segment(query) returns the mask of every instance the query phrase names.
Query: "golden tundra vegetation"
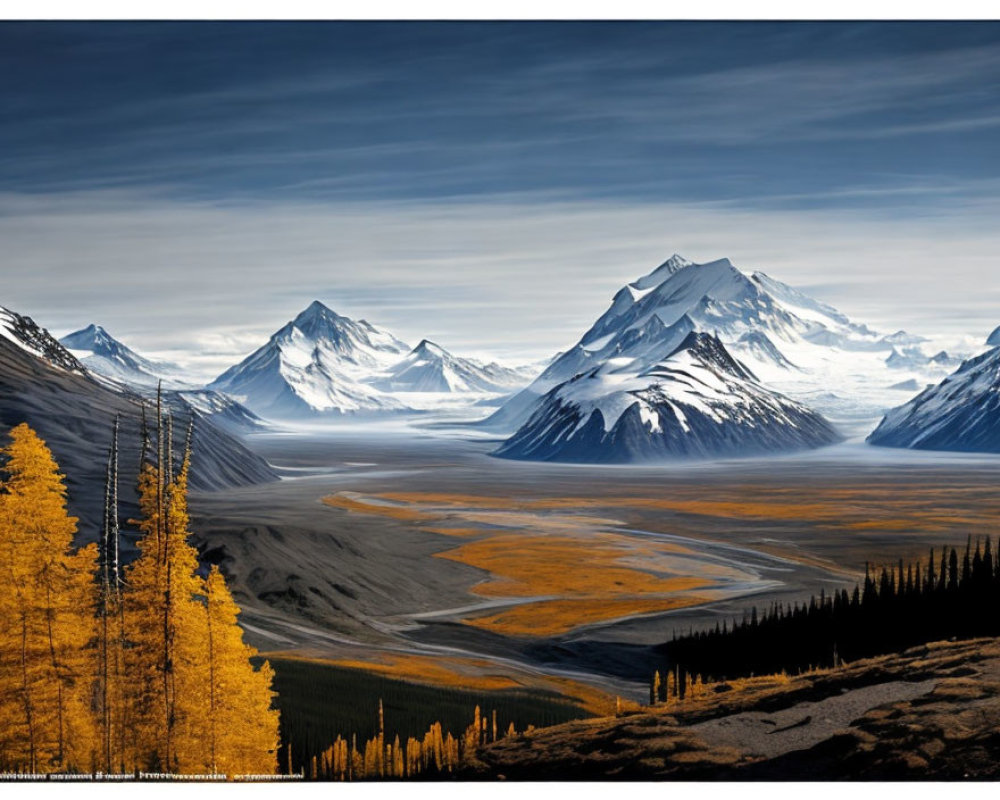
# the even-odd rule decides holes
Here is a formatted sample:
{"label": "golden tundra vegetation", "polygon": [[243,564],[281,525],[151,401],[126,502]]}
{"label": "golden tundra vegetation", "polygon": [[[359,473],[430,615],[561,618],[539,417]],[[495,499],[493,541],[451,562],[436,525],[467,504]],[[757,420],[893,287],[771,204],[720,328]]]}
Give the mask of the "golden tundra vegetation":
{"label": "golden tundra vegetation", "polygon": [[354,513],[372,514],[408,522],[421,522],[428,531],[459,538],[458,546],[436,553],[437,557],[476,567],[490,575],[470,590],[481,597],[512,601],[509,605],[492,613],[468,615],[463,623],[505,635],[538,637],[562,634],[584,625],[701,604],[720,597],[721,582],[750,582],[754,577],[736,567],[692,561],[693,553],[681,544],[651,539],[645,541],[596,527],[616,522],[574,514],[568,500],[545,505],[546,515],[524,513],[521,506],[505,507],[501,499],[461,495],[421,494],[382,494],[370,499],[344,492],[324,499],[325,504]]}
{"label": "golden tundra vegetation", "polygon": [[190,431],[184,455],[177,469],[170,445],[170,425],[158,414],[156,453],[151,455],[146,438],[138,484],[140,498],[139,555],[126,570],[119,568],[117,542],[117,445],[111,450],[103,542],[73,549],[76,520],[67,513],[65,482],[49,449],[31,428],[21,423],[10,432],[0,488],[0,559],[5,566],[0,602],[0,770],[36,773],[106,773],[247,774],[274,773],[277,765],[278,712],[272,708],[271,669],[266,662],[257,670],[250,661],[257,651],[244,643],[237,621],[238,609],[217,567],[205,577],[197,575],[197,553],[189,541],[187,489],[190,466]]}
{"label": "golden tundra vegetation", "polygon": [[[669,532],[697,540],[708,535],[725,542],[725,531],[735,525],[753,539],[755,550],[856,579],[855,565],[881,554],[915,558],[946,537],[964,538],[966,530],[992,525],[1000,509],[991,481],[971,474],[957,481],[937,474],[912,474],[903,482],[877,475],[865,480],[849,474],[818,485],[807,476],[782,474],[780,481],[763,476],[712,485],[707,492],[703,481],[671,483],[668,497],[652,496],[640,489],[631,494],[597,491],[591,496],[501,495],[425,491],[389,492],[367,495],[344,492],[323,499],[327,505],[350,513],[376,515],[456,539],[456,543],[435,555],[485,570],[490,575],[470,590],[478,596],[510,601],[505,607],[468,613],[461,621],[505,636],[558,636],[585,625],[610,622],[630,616],[672,610],[720,599],[722,584],[754,580],[753,576],[704,563],[680,544],[615,534],[616,525],[662,527],[665,514],[669,514]],[[810,532],[808,540],[796,539],[794,529]]]}

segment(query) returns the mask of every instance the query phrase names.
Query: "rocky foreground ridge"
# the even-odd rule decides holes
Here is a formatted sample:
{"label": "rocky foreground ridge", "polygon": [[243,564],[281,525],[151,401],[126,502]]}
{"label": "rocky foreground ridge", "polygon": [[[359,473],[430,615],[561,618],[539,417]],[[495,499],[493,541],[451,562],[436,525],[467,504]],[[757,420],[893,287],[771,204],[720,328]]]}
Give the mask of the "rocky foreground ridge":
{"label": "rocky foreground ridge", "polygon": [[923,780],[996,779],[1000,774],[1000,640],[992,638],[921,645],[897,655],[883,656],[797,676],[771,676],[706,687],[705,696],[608,717],[571,722],[498,741],[481,751],[479,763],[462,777],[471,779],[546,780]]}

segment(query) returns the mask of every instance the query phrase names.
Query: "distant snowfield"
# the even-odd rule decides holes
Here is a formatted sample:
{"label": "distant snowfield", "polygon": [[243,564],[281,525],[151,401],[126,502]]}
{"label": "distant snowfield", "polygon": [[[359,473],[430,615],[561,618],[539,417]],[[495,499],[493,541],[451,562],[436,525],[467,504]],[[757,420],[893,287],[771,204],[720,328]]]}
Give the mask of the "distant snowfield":
{"label": "distant snowfield", "polygon": [[[539,469],[569,470],[593,480],[610,471],[644,473],[655,472],[712,473],[731,468],[742,470],[767,470],[769,466],[801,464],[804,469],[815,467],[848,467],[852,465],[890,469],[912,467],[997,468],[1000,464],[1000,454],[921,450],[875,446],[864,442],[865,433],[842,442],[813,450],[742,457],[681,459],[623,464],[538,463],[494,459],[491,454],[501,441],[496,434],[470,422],[469,417],[456,411],[452,414],[401,415],[390,418],[347,418],[314,422],[281,423],[270,430],[249,434],[249,442],[270,437],[302,438],[303,442],[328,441],[333,448],[338,441],[371,442],[374,446],[391,441],[418,450],[426,447],[447,453],[453,448],[477,453],[485,469],[495,468],[530,474]],[[379,474],[389,466],[384,462],[344,462],[343,466],[364,474],[368,471]],[[312,469],[302,469],[303,473],[313,473]]]}

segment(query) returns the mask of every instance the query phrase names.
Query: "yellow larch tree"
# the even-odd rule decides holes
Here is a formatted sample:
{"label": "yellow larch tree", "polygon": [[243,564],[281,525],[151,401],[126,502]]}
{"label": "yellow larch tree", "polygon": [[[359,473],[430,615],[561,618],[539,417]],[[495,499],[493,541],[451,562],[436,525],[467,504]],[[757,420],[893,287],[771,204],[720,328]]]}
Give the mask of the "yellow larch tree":
{"label": "yellow larch tree", "polygon": [[0,559],[3,575],[0,592],[0,768],[38,772],[91,770],[98,750],[97,731],[91,705],[97,668],[96,649],[90,646],[96,635],[96,545],[73,550],[76,521],[66,511],[66,491],[62,475],[48,447],[28,425],[22,423],[10,431],[10,444],[3,449],[5,478],[0,495]]}
{"label": "yellow larch tree", "polygon": [[207,649],[208,679],[208,702],[203,710],[207,724],[205,743],[206,767],[209,772],[236,775],[275,773],[277,763],[279,712],[271,707],[274,694],[271,688],[274,672],[266,660],[259,669],[254,669],[251,659],[257,656],[257,650],[243,641],[243,632],[236,621],[239,610],[226,585],[225,579],[217,566],[212,566],[206,581],[205,631],[204,640]]}
{"label": "yellow larch tree", "polygon": [[257,651],[244,643],[237,621],[239,610],[217,568],[204,581],[198,574],[197,552],[189,541],[188,484],[191,462],[191,429],[180,468],[174,475],[169,422],[158,425],[156,464],[144,458],[139,483],[142,537],[139,543],[140,554],[128,571],[125,601],[128,634],[132,645],[127,660],[128,673],[135,677],[129,712],[135,734],[134,766],[180,773],[258,774],[275,772],[278,743],[278,712],[271,709],[273,671],[267,663],[255,671],[250,660]]}
{"label": "yellow larch tree", "polygon": [[139,542],[139,554],[127,572],[125,604],[126,628],[131,645],[126,656],[126,671],[133,679],[128,714],[135,734],[133,751],[127,761],[132,768],[155,769],[171,772],[198,772],[202,763],[200,734],[206,681],[198,678],[207,669],[201,647],[204,587],[197,573],[197,552],[189,541],[186,495],[189,452],[176,478],[173,474],[170,447],[164,447],[163,425],[159,425],[157,464],[144,460],[139,481],[141,519],[137,523],[143,535]]}

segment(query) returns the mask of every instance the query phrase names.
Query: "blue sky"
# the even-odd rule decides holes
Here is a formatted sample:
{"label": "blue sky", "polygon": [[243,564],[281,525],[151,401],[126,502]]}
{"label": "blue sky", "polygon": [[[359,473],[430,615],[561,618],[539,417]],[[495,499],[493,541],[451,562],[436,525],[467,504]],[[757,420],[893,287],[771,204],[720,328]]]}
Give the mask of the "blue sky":
{"label": "blue sky", "polygon": [[[0,230],[5,243],[3,304],[31,313],[56,330],[96,321],[147,349],[211,350],[219,364],[277,326],[316,295],[343,312],[372,318],[415,340],[432,334],[454,349],[538,356],[566,345],[601,312],[615,289],[678,250],[696,261],[725,256],[810,290],[866,323],[977,334],[997,317],[991,279],[1000,178],[1000,25],[992,23],[144,23],[8,23],[0,24]],[[929,288],[944,259],[948,261],[948,287]],[[154,314],[134,310],[150,292],[159,298]]]}

